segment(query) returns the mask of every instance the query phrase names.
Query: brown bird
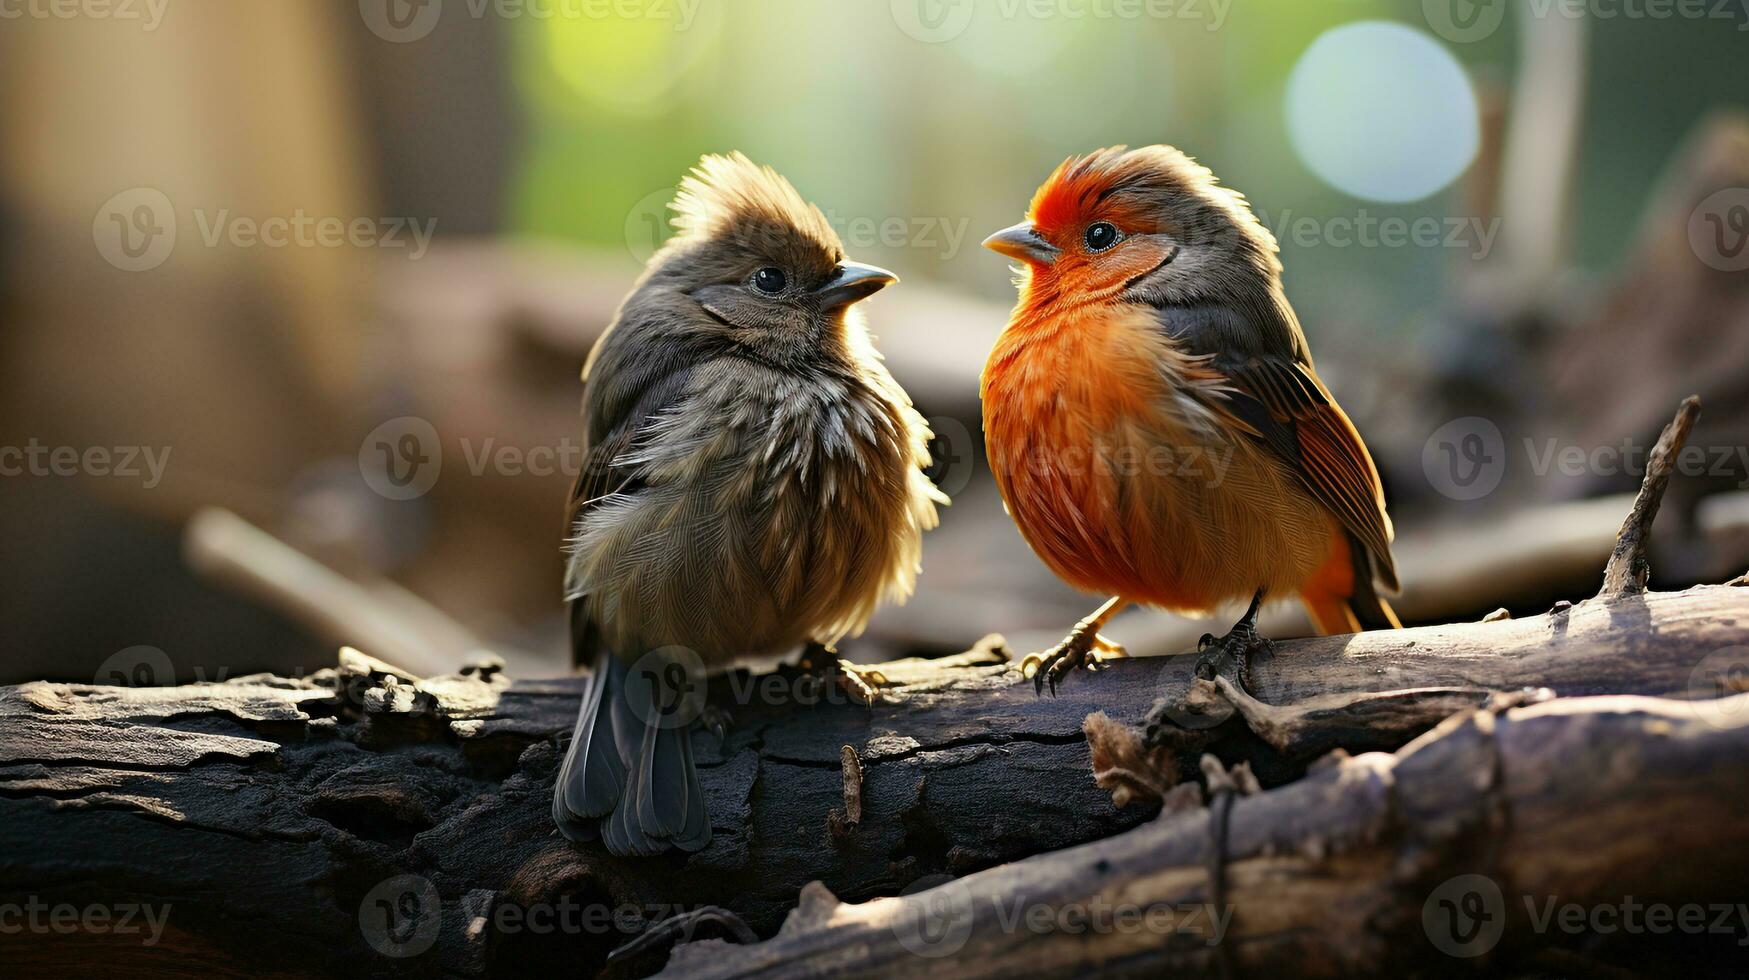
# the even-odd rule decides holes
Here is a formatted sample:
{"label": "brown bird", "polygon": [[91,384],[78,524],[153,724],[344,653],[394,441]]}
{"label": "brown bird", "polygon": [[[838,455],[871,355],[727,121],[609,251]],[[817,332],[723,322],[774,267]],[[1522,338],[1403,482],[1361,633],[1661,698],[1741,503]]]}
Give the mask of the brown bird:
{"label": "brown bird", "polygon": [[587,460],[570,499],[568,579],[574,657],[593,671],[555,791],[553,813],[561,832],[575,841],[601,836],[615,855],[697,850],[710,841],[710,822],[692,758],[689,727],[702,711],[703,672],[744,656],[776,654],[807,642],[823,648],[862,629],[880,602],[907,598],[918,572],[922,531],[935,525],[941,496],[927,478],[929,429],[879,359],[854,304],[897,280],[889,272],[850,261],[825,217],[777,174],[738,154],[704,157],[675,199],[677,235],[658,250],[584,367]]}
{"label": "brown bird", "polygon": [[980,385],[988,456],[1005,501],[1026,540],[1051,569],[1075,587],[1112,597],[1055,648],[1029,659],[1037,685],[1055,685],[1069,670],[1123,651],[1098,632],[1125,605],[1136,602],[1196,616],[1249,597],[1251,607],[1225,638],[1204,637],[1198,671],[1207,676],[1259,644],[1254,622],[1264,596],[1298,595],[1324,634],[1399,626],[1381,592],[1399,587],[1389,545],[1393,535],[1376,469],[1357,431],[1316,373],[1303,331],[1282,287],[1276,242],[1239,193],[1220,186],[1210,171],[1173,147],[1107,148],[1063,163],[1035,194],[1026,221],[991,236],[984,245],[1021,262],[1019,303],[987,362]]}

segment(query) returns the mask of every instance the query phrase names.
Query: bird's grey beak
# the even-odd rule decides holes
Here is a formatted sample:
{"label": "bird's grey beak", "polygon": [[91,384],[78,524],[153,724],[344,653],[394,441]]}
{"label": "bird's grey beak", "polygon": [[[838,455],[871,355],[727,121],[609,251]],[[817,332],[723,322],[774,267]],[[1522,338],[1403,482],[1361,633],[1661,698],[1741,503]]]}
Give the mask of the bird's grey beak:
{"label": "bird's grey beak", "polygon": [[847,307],[899,281],[896,275],[884,269],[870,265],[848,261],[838,264],[836,275],[814,293],[824,310],[835,311]]}
{"label": "bird's grey beak", "polygon": [[1033,264],[1049,265],[1055,262],[1061,250],[1045,240],[1030,222],[1023,222],[997,232],[983,241],[983,246],[1008,257]]}

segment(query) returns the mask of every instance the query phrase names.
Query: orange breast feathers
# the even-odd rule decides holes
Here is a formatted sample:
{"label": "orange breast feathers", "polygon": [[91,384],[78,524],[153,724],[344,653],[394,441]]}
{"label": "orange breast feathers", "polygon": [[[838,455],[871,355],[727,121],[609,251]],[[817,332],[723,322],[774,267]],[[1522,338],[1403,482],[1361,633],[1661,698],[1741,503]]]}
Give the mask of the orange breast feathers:
{"label": "orange breast feathers", "polygon": [[1328,561],[1337,526],[1330,513],[1309,496],[1287,468],[1211,406],[1222,400],[1213,390],[1225,385],[1222,377],[1176,348],[1146,311],[1083,306],[1066,318],[1019,313],[999,340],[985,368],[981,387],[988,458],[1010,512],[1027,543],[1054,572],[1076,588],[1188,613],[1204,613],[1226,602],[1248,599],[1259,586],[1276,595],[1292,595]]}
{"label": "orange breast feathers", "polygon": [[981,387],[988,458],[1007,506],[1026,540],[1052,570],[1072,585],[1090,592],[1115,592],[1142,599],[1153,592],[1128,537],[1125,484],[1148,466],[1149,435],[1163,435],[1180,427],[1167,408],[1175,399],[1168,380],[1174,361],[1190,376],[1196,365],[1175,351],[1148,319],[1126,311],[1083,307],[1063,317],[1019,313],[995,346],[984,371]]}

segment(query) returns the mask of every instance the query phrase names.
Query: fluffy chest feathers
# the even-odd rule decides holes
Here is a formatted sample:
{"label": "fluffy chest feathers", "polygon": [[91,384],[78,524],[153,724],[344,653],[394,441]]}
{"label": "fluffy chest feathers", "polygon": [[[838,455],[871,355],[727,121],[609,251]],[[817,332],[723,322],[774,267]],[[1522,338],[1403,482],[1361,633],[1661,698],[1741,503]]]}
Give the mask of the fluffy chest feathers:
{"label": "fluffy chest feathers", "polygon": [[1179,351],[1148,312],[1126,308],[1097,308],[1057,317],[1019,316],[1002,335],[987,362],[981,382],[987,449],[1006,496],[1010,480],[1022,479],[1028,487],[1081,497],[1109,495],[1113,488],[1111,466],[1097,466],[1139,427],[1165,446],[1199,442],[1213,426],[1214,416],[1205,401],[1220,389],[1220,377],[1205,368],[1202,360]]}
{"label": "fluffy chest feathers", "polygon": [[1097,310],[1078,317],[1017,317],[1000,338],[986,366],[981,385],[988,459],[1010,512],[1033,549],[1063,578],[1085,588],[1095,588],[1096,570],[1124,564],[1116,553],[1104,546],[1122,488],[1123,475],[1106,464],[1121,440],[1174,399],[1167,377],[1155,366],[1167,344],[1151,336],[1140,319]]}
{"label": "fluffy chest feathers", "polygon": [[[1251,555],[1283,548],[1282,522],[1260,511],[1265,502],[1289,500],[1290,526],[1323,520],[1306,510],[1284,471],[1247,440],[1232,437],[1217,415],[1222,380],[1200,360],[1177,349],[1149,311],[1119,308],[1050,319],[1016,318],[999,341],[984,371],[982,390],[988,458],[1006,504],[1027,542],[1058,575],[1079,588],[1177,609],[1203,609],[1227,597],[1233,586],[1221,577],[1248,578],[1256,574]],[[1298,571],[1302,562],[1297,554],[1284,563]]]}
{"label": "fluffy chest feathers", "polygon": [[880,600],[908,596],[918,567],[921,531],[934,524],[936,495],[921,469],[927,464],[926,429],[909,404],[884,392],[882,376],[800,376],[726,360],[698,368],[682,401],[666,412],[624,462],[637,467],[641,489],[593,510],[584,518],[573,563],[573,593],[589,595],[610,643],[617,648],[681,643],[701,653],[709,663],[728,656],[781,649],[811,638],[829,642],[861,628]]}

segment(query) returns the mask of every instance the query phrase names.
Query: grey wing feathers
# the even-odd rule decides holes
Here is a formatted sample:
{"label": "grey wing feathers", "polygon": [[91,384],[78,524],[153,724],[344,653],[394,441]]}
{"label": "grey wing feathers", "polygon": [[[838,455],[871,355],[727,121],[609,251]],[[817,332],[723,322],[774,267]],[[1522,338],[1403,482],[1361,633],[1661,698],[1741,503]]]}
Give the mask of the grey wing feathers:
{"label": "grey wing feathers", "polygon": [[[625,462],[663,409],[675,401],[684,387],[689,372],[682,370],[668,374],[642,390],[627,409],[614,419],[590,418],[588,427],[601,435],[589,441],[583,466],[574,484],[566,511],[566,539],[574,534],[583,515],[609,495],[635,493],[641,488],[635,468]],[[575,614],[572,622],[573,666],[581,666],[590,661],[579,631],[584,625]],[[603,401],[596,407],[603,412],[609,411],[609,403]],[[585,602],[579,597],[572,605]]]}
{"label": "grey wing feathers", "polygon": [[[710,842],[710,830],[705,799],[696,773],[687,725],[666,725],[657,705],[635,706],[630,699],[653,697],[652,686],[629,683],[627,666],[601,640],[599,627],[588,619],[588,597],[577,597],[570,603],[574,662],[591,664],[592,676],[581,703],[572,739],[556,781],[553,804],[554,821],[563,835],[574,842],[600,838],[615,855],[654,854],[672,848],[695,852]],[[567,537],[574,533],[581,515],[608,495],[638,492],[639,487],[633,468],[623,463],[651,422],[684,386],[685,372],[679,370],[636,393],[629,411],[616,420],[591,419],[591,430],[602,431],[602,439],[593,440],[567,509]]]}

